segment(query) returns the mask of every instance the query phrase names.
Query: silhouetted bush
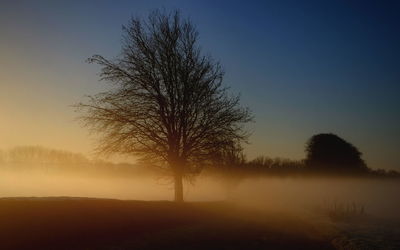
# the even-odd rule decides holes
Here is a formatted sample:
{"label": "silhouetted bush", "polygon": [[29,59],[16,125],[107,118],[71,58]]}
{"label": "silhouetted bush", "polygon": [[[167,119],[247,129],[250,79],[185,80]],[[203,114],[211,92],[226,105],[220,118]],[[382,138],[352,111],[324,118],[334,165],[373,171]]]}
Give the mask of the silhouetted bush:
{"label": "silhouetted bush", "polygon": [[319,134],[311,137],[306,146],[306,154],[305,164],[310,171],[320,172],[343,173],[367,173],[368,169],[365,163],[361,157],[362,154],[355,146],[334,134]]}

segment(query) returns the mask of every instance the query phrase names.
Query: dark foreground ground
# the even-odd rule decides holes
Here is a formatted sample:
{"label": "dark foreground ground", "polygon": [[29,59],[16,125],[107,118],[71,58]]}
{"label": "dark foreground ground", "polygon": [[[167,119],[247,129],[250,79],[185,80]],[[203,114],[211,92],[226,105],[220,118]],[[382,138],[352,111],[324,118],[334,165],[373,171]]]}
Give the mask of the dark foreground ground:
{"label": "dark foreground ground", "polygon": [[257,212],[245,212],[230,204],[224,203],[190,203],[178,204],[160,201],[155,202],[76,198],[5,198],[0,200],[0,249],[124,249],[230,249],[334,249],[330,238],[313,225],[296,218],[279,214],[269,215]]}

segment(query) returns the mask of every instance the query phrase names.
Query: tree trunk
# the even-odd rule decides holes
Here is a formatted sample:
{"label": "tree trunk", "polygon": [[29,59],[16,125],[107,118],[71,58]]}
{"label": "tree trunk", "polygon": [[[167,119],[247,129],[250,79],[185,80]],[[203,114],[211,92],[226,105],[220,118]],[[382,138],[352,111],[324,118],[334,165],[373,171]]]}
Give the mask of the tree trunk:
{"label": "tree trunk", "polygon": [[183,188],[182,175],[180,174],[175,174],[174,179],[175,198],[175,202],[183,202]]}

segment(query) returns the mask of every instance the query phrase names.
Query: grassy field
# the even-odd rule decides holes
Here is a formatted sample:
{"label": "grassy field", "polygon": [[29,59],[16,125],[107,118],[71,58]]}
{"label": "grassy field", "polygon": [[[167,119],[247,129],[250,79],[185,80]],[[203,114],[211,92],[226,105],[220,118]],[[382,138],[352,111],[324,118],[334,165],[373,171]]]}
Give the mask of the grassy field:
{"label": "grassy field", "polygon": [[6,198],[0,199],[0,249],[178,249],[312,249],[334,249],[330,238],[318,227],[296,217],[283,214],[270,214],[240,209],[236,206],[228,203],[210,202],[202,202],[178,204],[166,201],[129,201],[81,198]]}

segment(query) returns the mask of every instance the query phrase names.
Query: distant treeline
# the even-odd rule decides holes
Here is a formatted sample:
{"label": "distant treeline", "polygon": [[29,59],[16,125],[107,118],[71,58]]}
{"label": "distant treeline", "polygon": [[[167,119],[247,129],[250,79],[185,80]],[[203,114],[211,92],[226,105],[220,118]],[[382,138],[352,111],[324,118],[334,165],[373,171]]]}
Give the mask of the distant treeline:
{"label": "distant treeline", "polygon": [[64,164],[82,164],[89,163],[89,161],[84,155],[76,153],[72,153],[67,151],[51,149],[39,146],[19,146],[11,149],[7,151],[0,151],[0,162],[19,163],[35,163],[39,164],[43,163]]}
{"label": "distant treeline", "polygon": [[[0,168],[11,170],[39,170],[49,172],[55,172],[59,171],[75,173],[81,173],[101,175],[120,175],[124,176],[137,175],[149,175],[160,174],[159,169],[143,163],[138,164],[126,163],[115,163],[107,161],[95,159],[90,159],[82,154],[36,146],[20,146],[4,151],[0,151]],[[373,177],[377,177],[400,178],[400,173],[394,170],[376,169],[365,167],[355,170],[351,167],[345,170],[340,167],[331,166],[329,170],[311,165],[310,162],[313,162],[308,154],[305,160],[295,160],[280,158],[273,158],[261,156],[251,160],[247,160],[244,154],[240,151],[232,151],[215,161],[207,165],[205,174],[219,174],[225,177],[242,178],[260,176],[287,176],[342,175]]]}
{"label": "distant treeline", "polygon": [[249,161],[245,157],[240,145],[234,146],[230,149],[219,153],[214,162],[214,167],[210,171],[237,178],[239,176],[330,176],[346,176],[369,177],[377,177],[400,178],[400,173],[394,170],[374,169],[369,168],[362,158],[362,154],[355,146],[334,134],[327,133],[325,134],[318,134],[311,137],[307,142],[305,147],[306,157],[302,160],[294,160],[261,156]]}
{"label": "distant treeline", "polygon": [[226,175],[253,176],[279,176],[283,177],[296,176],[342,176],[377,177],[400,178],[400,174],[398,171],[381,169],[376,169],[366,168],[365,171],[357,172],[359,171],[323,171],[313,168],[308,165],[306,160],[294,160],[282,158],[273,158],[261,156],[249,161],[243,161],[239,164],[234,164],[217,168],[211,168],[210,172],[217,172],[226,173]]}
{"label": "distant treeline", "polygon": [[56,172],[58,171],[85,174],[110,175],[149,174],[155,172],[152,168],[130,163],[117,163],[96,159],[90,159],[82,154],[69,152],[62,150],[51,149],[39,146],[19,146],[11,149],[10,150],[0,151],[0,168],[8,170],[19,170],[23,171],[36,170],[50,172]]}

